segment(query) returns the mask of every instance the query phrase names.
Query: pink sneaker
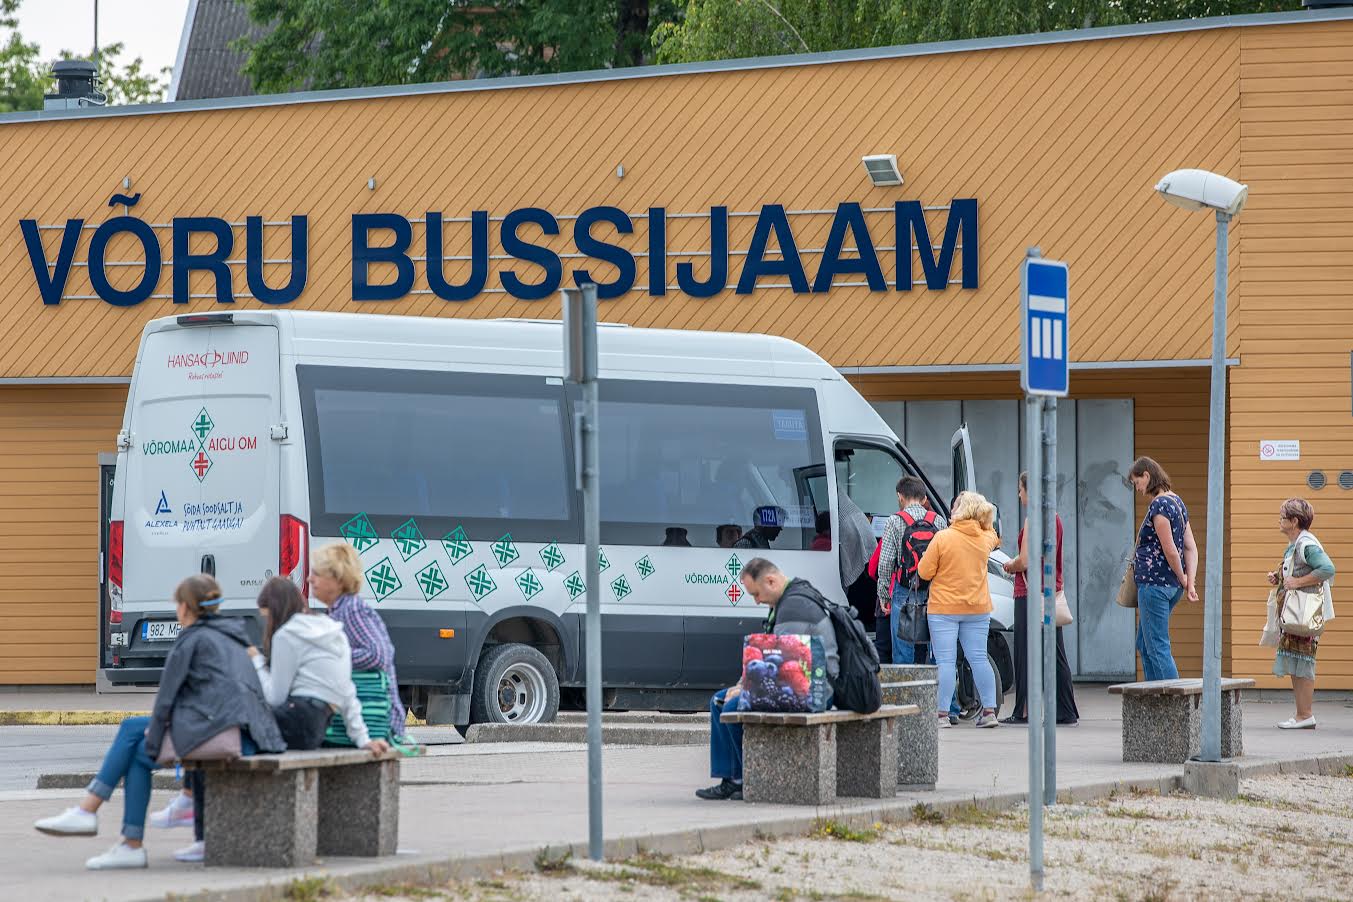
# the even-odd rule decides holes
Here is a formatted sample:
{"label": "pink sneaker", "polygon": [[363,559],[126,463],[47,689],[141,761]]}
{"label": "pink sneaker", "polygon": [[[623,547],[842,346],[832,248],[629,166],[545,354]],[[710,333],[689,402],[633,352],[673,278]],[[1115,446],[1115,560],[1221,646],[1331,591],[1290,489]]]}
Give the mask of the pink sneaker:
{"label": "pink sneaker", "polygon": [[194,823],[194,806],[191,799],[180,794],[163,810],[152,813],[150,817],[150,826],[159,829],[164,829],[182,827],[192,827]]}

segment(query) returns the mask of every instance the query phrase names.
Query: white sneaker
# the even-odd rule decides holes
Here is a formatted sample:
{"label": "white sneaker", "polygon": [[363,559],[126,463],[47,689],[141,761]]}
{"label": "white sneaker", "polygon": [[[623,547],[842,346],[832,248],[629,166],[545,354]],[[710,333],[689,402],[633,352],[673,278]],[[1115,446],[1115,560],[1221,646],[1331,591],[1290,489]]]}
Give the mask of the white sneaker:
{"label": "white sneaker", "polygon": [[202,841],[197,841],[190,845],[174,852],[174,857],[177,861],[189,863],[199,863],[204,861],[205,855],[205,843]]}
{"label": "white sneaker", "polygon": [[68,809],[61,814],[36,821],[34,825],[37,830],[46,834],[61,836],[97,836],[97,815],[86,811],[76,806]]}
{"label": "white sneaker", "polygon": [[1288,730],[1301,729],[1315,729],[1317,725],[1316,717],[1312,716],[1303,720],[1298,720],[1294,717],[1288,719],[1276,725],[1280,729]]}
{"label": "white sneaker", "polygon": [[147,868],[147,857],[144,847],[133,849],[121,841],[107,852],[87,860],[86,867],[91,870],[133,869]]}
{"label": "white sneaker", "polygon": [[194,823],[194,809],[193,800],[179,793],[163,810],[152,813],[149,820],[152,827],[159,829],[166,829],[178,827],[192,827]]}

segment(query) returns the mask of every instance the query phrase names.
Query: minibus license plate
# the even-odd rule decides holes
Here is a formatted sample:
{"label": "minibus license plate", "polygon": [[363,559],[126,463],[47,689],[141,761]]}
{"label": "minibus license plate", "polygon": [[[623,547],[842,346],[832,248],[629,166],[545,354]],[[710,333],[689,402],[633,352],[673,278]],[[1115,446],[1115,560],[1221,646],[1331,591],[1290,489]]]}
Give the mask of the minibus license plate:
{"label": "minibus license plate", "polygon": [[142,638],[146,641],[170,641],[176,639],[179,634],[181,627],[177,621],[147,621],[142,623]]}

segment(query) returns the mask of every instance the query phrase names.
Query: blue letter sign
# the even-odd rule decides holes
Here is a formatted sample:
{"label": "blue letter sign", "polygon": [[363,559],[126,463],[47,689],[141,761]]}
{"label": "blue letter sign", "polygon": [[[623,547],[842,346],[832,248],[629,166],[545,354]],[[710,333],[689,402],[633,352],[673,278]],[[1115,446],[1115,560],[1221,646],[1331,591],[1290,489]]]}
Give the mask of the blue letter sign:
{"label": "blue letter sign", "polygon": [[1068,306],[1068,272],[1066,263],[1033,257],[1024,260],[1022,284],[1022,388],[1026,394],[1066,397],[1069,387]]}

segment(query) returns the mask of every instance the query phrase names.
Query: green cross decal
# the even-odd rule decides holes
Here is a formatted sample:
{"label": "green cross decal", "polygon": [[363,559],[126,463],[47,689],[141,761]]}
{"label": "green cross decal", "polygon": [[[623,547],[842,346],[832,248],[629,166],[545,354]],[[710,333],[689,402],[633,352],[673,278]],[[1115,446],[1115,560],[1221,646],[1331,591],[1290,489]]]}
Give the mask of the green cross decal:
{"label": "green cross decal", "polygon": [[737,555],[733,554],[728,560],[725,566],[726,570],[732,579],[737,580],[741,572],[742,567],[742,563]]}
{"label": "green cross decal", "polygon": [[510,533],[505,535],[500,539],[492,544],[491,550],[501,568],[518,559],[519,553]]}
{"label": "green cross decal", "polygon": [[402,583],[389,558],[386,557],[365,571],[366,580],[377,600],[381,601],[402,587]]}
{"label": "green cross decal", "polygon": [[444,536],[441,541],[453,565],[459,563],[473,552],[472,546],[463,527],[458,525],[456,529]]}
{"label": "green cross decal", "polygon": [[435,560],[416,574],[416,579],[425,596],[425,600],[429,602],[446,590],[449,586],[437,562]]}
{"label": "green cross decal", "polygon": [[621,575],[611,582],[611,587],[616,597],[617,601],[621,601],[633,592],[625,576]]}
{"label": "green cross decal", "polygon": [[532,570],[528,569],[515,578],[515,582],[524,597],[528,601],[543,590],[543,586]]}
{"label": "green cross decal", "polygon": [[636,563],[636,568],[642,580],[646,579],[655,572],[655,568],[649,556],[645,556]]}
{"label": "green cross decal", "polygon": [[564,580],[564,587],[569,594],[570,600],[574,600],[586,591],[584,583],[578,571],[575,571]]}
{"label": "green cross decal", "polygon": [[339,531],[354,547],[360,553],[378,544],[379,538],[374,527],[365,512],[358,514],[342,525]]}
{"label": "green cross decal", "polygon": [[465,582],[476,602],[481,601],[498,587],[488,572],[486,566],[481,564],[469,573],[465,578]]}
{"label": "green cross decal", "polygon": [[599,571],[606,571],[611,565],[603,549],[599,548],[598,551],[598,557]]}
{"label": "green cross decal", "polygon": [[394,530],[391,536],[402,558],[405,562],[426,548],[426,542],[414,519],[411,518]]}
{"label": "green cross decal", "polygon": [[565,563],[565,557],[557,542],[548,545],[539,552],[540,557],[548,572],[552,572]]}
{"label": "green cross decal", "polygon": [[214,428],[214,422],[204,407],[202,408],[192,424],[192,430],[200,442],[204,441]]}

